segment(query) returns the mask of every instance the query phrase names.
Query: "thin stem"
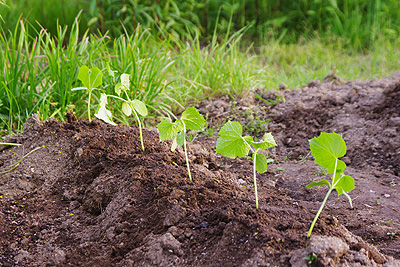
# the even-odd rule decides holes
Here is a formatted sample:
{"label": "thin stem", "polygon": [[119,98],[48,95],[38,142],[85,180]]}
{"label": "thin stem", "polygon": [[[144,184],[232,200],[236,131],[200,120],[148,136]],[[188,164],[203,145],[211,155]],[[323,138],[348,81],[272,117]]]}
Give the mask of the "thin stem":
{"label": "thin stem", "polygon": [[11,146],[21,146],[21,144],[11,143],[0,143],[0,145]]}
{"label": "thin stem", "polygon": [[19,164],[19,163],[31,154],[37,150],[41,148],[39,147],[38,147],[34,149],[25,155],[18,161],[10,166],[11,168],[8,170],[0,173],[0,175],[7,173],[15,169]]}
{"label": "thin stem", "polygon": [[185,154],[186,162],[189,178],[190,181],[192,181],[190,169],[189,165],[189,161],[187,152],[186,141],[186,136],[185,138],[186,132],[186,127],[184,123],[184,130],[183,128],[184,138],[184,150]]}
{"label": "thin stem", "polygon": [[311,235],[312,231],[317,220],[324,207],[329,196],[333,189],[334,188],[330,188],[327,193],[317,213],[312,223],[308,233],[307,236],[307,240]]}
{"label": "thin stem", "polygon": [[140,138],[141,144],[143,151],[145,151],[144,142],[143,143],[142,129],[141,122],[136,112],[132,106],[131,106],[133,113],[134,113],[138,123],[139,127]]}
{"label": "thin stem", "polygon": [[88,105],[87,112],[88,110],[88,119],[90,123],[91,121],[90,106],[91,100],[91,90],[89,90]]}
{"label": "thin stem", "polygon": [[254,183],[255,197],[256,205],[256,209],[258,209],[258,197],[257,188],[256,171],[256,163],[257,151],[259,150],[255,151],[254,155],[253,164],[253,173]]}

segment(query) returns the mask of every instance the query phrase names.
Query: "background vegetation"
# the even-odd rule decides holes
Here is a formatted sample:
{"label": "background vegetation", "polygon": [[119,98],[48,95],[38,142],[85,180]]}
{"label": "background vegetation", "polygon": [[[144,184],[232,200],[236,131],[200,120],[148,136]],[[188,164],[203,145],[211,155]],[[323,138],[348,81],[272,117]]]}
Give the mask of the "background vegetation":
{"label": "background vegetation", "polygon": [[[241,97],[258,87],[266,90],[277,89],[280,83],[285,83],[291,88],[299,87],[314,79],[322,79],[332,70],[345,79],[365,79],[389,75],[398,69],[399,60],[400,4],[398,0],[346,0],[334,1],[309,0],[289,1],[256,0],[248,1],[206,0],[202,1],[186,0],[105,0],[101,1],[87,0],[7,0],[0,8],[0,127],[9,133],[22,130],[22,123],[34,113],[39,113],[42,119],[53,117],[63,120],[65,112],[72,110],[80,117],[85,117],[86,96],[84,91],[70,91],[75,87],[82,86],[77,78],[78,68],[83,65],[100,67],[105,75],[102,90],[112,94],[121,73],[131,74],[132,97],[145,101],[153,116],[172,115],[186,106],[210,96],[227,95],[233,98]],[[131,122],[120,113],[115,119],[125,123]]]}

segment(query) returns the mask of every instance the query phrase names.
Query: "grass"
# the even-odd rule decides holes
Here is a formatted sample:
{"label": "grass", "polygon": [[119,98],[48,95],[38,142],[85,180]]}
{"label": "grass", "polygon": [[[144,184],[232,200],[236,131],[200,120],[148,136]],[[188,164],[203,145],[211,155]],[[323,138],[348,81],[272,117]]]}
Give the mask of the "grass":
{"label": "grass", "polygon": [[[263,88],[267,90],[278,89],[280,83],[286,83],[291,88],[300,87],[315,79],[321,80],[333,70],[344,79],[359,79],[363,80],[388,76],[398,68],[400,61],[400,43],[379,35],[372,48],[367,49],[349,48],[346,43],[335,37],[328,41],[323,38],[301,39],[295,44],[286,44],[275,38],[261,46],[253,47],[242,39],[248,28],[244,28],[231,34],[229,30],[222,36],[215,32],[209,45],[203,45],[198,34],[190,41],[179,41],[173,35],[160,39],[152,34],[150,29],[139,27],[131,34],[126,33],[114,39],[105,34],[90,34],[89,31],[80,32],[79,15],[71,28],[57,26],[57,34],[53,35],[43,29],[38,32],[22,19],[11,32],[0,31],[0,86],[0,126],[3,132],[9,133],[22,131],[23,122],[34,113],[38,113],[41,119],[55,117],[63,121],[65,112],[74,111],[79,118],[87,117],[87,93],[83,91],[71,91],[72,88],[82,86],[77,77],[79,66],[86,65],[91,68],[96,66],[104,72],[103,85],[98,89],[108,94],[112,94],[121,74],[126,73],[130,74],[132,87],[129,98],[142,100],[150,111],[150,117],[171,116],[198,101],[214,96],[228,95],[232,98],[242,97],[256,88]],[[115,119],[123,123],[132,123],[121,113],[116,113],[120,108],[116,102],[112,111],[116,115]],[[94,91],[91,113],[96,111],[100,92]]]}

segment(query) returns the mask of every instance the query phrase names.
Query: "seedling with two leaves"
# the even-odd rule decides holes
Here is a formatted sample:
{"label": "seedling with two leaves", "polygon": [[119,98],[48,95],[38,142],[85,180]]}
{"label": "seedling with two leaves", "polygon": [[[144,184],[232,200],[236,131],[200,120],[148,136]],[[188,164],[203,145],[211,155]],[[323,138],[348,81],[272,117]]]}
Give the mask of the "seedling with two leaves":
{"label": "seedling with two leaves", "polygon": [[185,154],[187,168],[190,181],[192,181],[187,150],[186,144],[186,140],[185,136],[187,130],[200,131],[205,127],[205,120],[203,116],[199,112],[196,108],[188,107],[182,114],[180,119],[173,122],[169,119],[163,121],[157,125],[159,131],[159,135],[160,141],[162,141],[173,138],[171,149],[173,151],[179,146],[183,146]]}
{"label": "seedling with two leaves", "polygon": [[267,170],[267,164],[268,162],[266,156],[260,152],[263,150],[268,149],[277,145],[271,133],[265,133],[262,140],[259,142],[255,142],[251,136],[242,136],[243,132],[242,127],[239,122],[233,122],[229,121],[220,129],[219,134],[220,136],[217,140],[216,148],[216,152],[224,156],[231,158],[242,157],[247,156],[250,151],[252,151],[253,173],[255,196],[256,207],[258,210],[258,198],[257,187],[256,172],[263,173]]}
{"label": "seedling with two leaves", "polygon": [[[146,105],[141,101],[137,99],[130,100],[128,93],[130,87],[129,74],[121,74],[121,83],[118,83],[115,87],[115,91],[118,96],[112,95],[101,94],[99,107],[97,113],[94,115],[98,118],[112,125],[116,125],[112,120],[112,115],[111,111],[106,109],[107,101],[108,97],[116,99],[123,101],[122,108],[122,112],[128,117],[134,114],[139,127],[141,145],[144,152],[145,151],[142,133],[142,125],[139,116],[147,116],[148,112]],[[125,95],[126,99],[122,97]]]}
{"label": "seedling with two leaves", "polygon": [[352,209],[352,202],[351,198],[347,193],[356,187],[355,186],[354,179],[350,176],[343,173],[346,167],[345,163],[338,159],[346,155],[346,145],[341,135],[334,133],[328,133],[322,132],[319,137],[315,137],[309,140],[311,153],[314,157],[315,162],[325,169],[327,174],[332,174],[331,182],[325,179],[318,181],[314,181],[307,185],[306,188],[311,188],[315,186],[328,185],[329,189],[312,223],[306,238],[310,237],[314,226],[319,216],[323,209],[330,194],[334,190],[336,190],[339,196],[343,194],[348,198]]}

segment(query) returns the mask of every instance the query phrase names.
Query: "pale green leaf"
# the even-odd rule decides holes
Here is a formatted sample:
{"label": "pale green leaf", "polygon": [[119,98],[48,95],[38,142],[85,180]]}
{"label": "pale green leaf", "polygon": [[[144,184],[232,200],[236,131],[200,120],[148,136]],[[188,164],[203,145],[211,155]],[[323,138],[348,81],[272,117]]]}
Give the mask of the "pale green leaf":
{"label": "pale green leaf", "polygon": [[126,102],[123,102],[122,107],[122,111],[125,115],[129,117],[132,113],[132,109],[130,105]]}
{"label": "pale green leaf", "polygon": [[[260,153],[256,153],[256,162],[255,161],[256,167],[256,171],[260,173],[264,173],[267,169],[267,159],[265,155]],[[253,154],[252,158],[254,163],[254,156],[255,154]]]}
{"label": "pale green leaf", "polygon": [[335,188],[339,196],[345,192],[349,192],[355,188],[355,184],[354,179],[350,176],[341,174],[341,176],[337,183],[336,182]]}
{"label": "pale green leaf", "polygon": [[276,146],[278,146],[277,145],[272,134],[273,133],[265,133],[263,137],[263,140],[259,142],[251,142],[252,145],[256,150],[259,149],[263,150],[266,149]]}
{"label": "pale green leaf", "polygon": [[90,90],[99,86],[102,84],[102,78],[103,74],[101,72],[97,67],[92,67],[94,68],[90,69],[86,66],[83,66],[79,68],[78,79],[82,81],[83,85],[89,89]]}
{"label": "pale green leaf", "polygon": [[197,109],[192,107],[188,107],[182,114],[181,119],[184,123],[186,127],[186,129],[197,131],[202,131],[205,125],[205,120],[203,116],[201,115]]}
{"label": "pale green leaf", "polygon": [[172,152],[176,150],[177,146],[178,146],[177,143],[176,137],[174,138],[173,139],[171,147],[171,150]]}
{"label": "pale green leaf", "polygon": [[86,88],[89,88],[89,69],[86,65],[79,67],[78,79],[81,80],[81,81]]}
{"label": "pale green leaf", "polygon": [[[229,121],[220,129],[219,133],[220,137],[217,140],[216,148],[216,152],[222,155],[231,158],[247,156],[250,150],[250,147],[242,137],[242,126],[237,122],[233,122]],[[246,140],[250,140],[248,136]]]}
{"label": "pale green leaf", "polygon": [[185,133],[181,131],[181,132],[178,133],[176,138],[177,142],[178,147],[179,146],[183,146],[184,144]]}
{"label": "pale green leaf", "polygon": [[321,180],[316,182],[317,181],[314,181],[310,183],[305,187],[310,188],[311,188],[315,186],[328,185],[330,188],[331,184],[325,179]]}
{"label": "pale green leaf", "polygon": [[125,73],[121,75],[121,83],[124,87],[125,86],[126,89],[129,89],[130,84],[130,80],[129,79],[130,75]]}
{"label": "pale green leaf", "polygon": [[118,83],[115,87],[115,91],[118,95],[119,97],[120,95],[122,90],[124,89],[122,84],[120,83]]}
{"label": "pale green leaf", "polygon": [[[315,162],[326,169],[328,174],[334,173],[335,169],[336,160],[341,157],[343,157],[346,153],[346,145],[341,135],[334,133],[326,133],[322,132],[319,137],[315,137],[309,141],[311,152],[315,159]],[[338,160],[338,166],[337,170],[344,170],[345,164]]]}
{"label": "pale green leaf", "polygon": [[136,99],[135,100],[131,100],[133,101],[131,102],[134,109],[142,116],[147,116],[148,112],[146,105],[141,101]]}
{"label": "pale green leaf", "polygon": [[96,114],[95,115],[97,118],[103,120],[103,121],[112,125],[116,126],[116,125],[112,120],[112,115],[111,111],[107,110],[106,107],[107,101],[107,97],[105,94],[101,94],[99,108]]}
{"label": "pale green leaf", "polygon": [[159,135],[160,141],[162,141],[170,139],[177,136],[178,133],[176,125],[169,120],[163,120],[162,122],[157,125],[157,127],[159,131]]}

